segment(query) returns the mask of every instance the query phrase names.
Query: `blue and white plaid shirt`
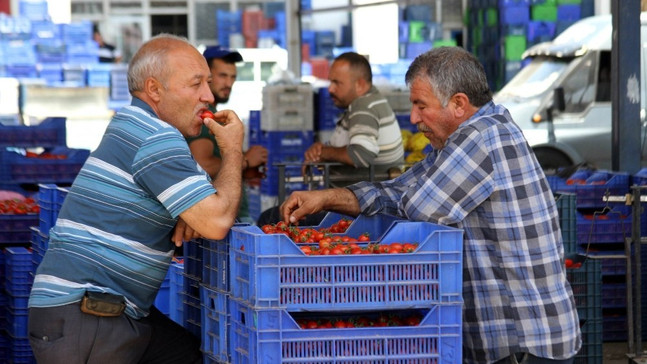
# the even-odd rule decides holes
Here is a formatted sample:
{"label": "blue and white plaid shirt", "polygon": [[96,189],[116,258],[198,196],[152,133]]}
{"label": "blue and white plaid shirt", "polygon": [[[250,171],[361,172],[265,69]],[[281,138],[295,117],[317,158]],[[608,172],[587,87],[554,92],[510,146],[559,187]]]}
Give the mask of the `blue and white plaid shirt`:
{"label": "blue and white plaid shirt", "polygon": [[378,183],[362,182],[348,187],[358,198],[362,212],[369,215],[381,212],[399,215],[415,221],[427,221],[464,229],[463,296],[464,300],[463,321],[464,363],[491,363],[517,352],[527,352],[542,358],[565,359],[575,356],[581,346],[579,322],[571,289],[564,272],[562,240],[555,201],[543,172],[522,133],[505,108],[490,102],[481,108],[449,137],[444,147],[432,153],[394,180]]}

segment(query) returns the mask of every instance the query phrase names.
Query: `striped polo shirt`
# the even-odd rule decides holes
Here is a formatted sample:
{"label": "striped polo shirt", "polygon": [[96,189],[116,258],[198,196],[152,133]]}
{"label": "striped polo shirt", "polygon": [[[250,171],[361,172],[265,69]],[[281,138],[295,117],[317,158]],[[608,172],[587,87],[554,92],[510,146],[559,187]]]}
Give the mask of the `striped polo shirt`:
{"label": "striped polo shirt", "polygon": [[356,167],[367,167],[371,165],[378,167],[386,167],[401,166],[404,162],[404,152],[400,128],[394,113],[386,98],[381,95],[375,86],[372,86],[369,92],[353,101],[338,122],[336,128],[331,137],[329,144],[334,147],[348,146],[348,152]]}
{"label": "striped polo shirt", "polygon": [[193,159],[184,137],[175,127],[157,118],[152,109],[140,99],[133,99],[132,104],[121,109],[110,122],[99,146],[89,157],[69,190],[55,225],[50,231],[49,246],[37,270],[29,301],[29,307],[50,307],[78,302],[86,290],[99,291],[122,295],[126,298],[126,314],[134,318],[146,316],[166,275],[174,249],[171,237],[179,214],[216,191]]}

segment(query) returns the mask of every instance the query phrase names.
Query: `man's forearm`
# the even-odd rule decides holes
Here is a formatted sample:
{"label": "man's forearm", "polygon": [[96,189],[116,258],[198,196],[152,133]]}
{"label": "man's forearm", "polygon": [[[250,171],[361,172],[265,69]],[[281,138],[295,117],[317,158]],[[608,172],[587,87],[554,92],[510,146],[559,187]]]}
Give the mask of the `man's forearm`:
{"label": "man's forearm", "polygon": [[359,215],[361,211],[358,199],[353,192],[346,188],[336,188],[332,189],[324,190],[326,194],[326,197],[324,205],[324,210],[334,211],[351,216],[355,216]]}
{"label": "man's forearm", "polygon": [[243,161],[243,155],[241,150],[237,152],[230,152],[225,155],[223,153],[223,159],[219,171],[214,180],[213,184],[217,191],[217,193],[228,201],[227,208],[225,212],[228,215],[233,214],[233,217],[237,215],[241,197],[242,189],[242,173],[241,168]]}
{"label": "man's forearm", "polygon": [[354,166],[354,161],[350,157],[348,153],[347,147],[339,147],[325,146],[322,148],[321,159],[323,161],[336,162],[343,163],[349,165]]}

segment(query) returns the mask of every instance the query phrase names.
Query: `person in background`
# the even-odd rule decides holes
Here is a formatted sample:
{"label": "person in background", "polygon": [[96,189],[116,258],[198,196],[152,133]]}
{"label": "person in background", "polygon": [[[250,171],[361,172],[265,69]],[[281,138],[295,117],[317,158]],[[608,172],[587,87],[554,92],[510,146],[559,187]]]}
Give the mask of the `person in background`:
{"label": "person in background", "polygon": [[[404,163],[404,153],[401,131],[394,112],[386,99],[372,83],[372,73],[368,58],[355,52],[347,52],[336,57],[331,66],[328,77],[330,82],[328,89],[335,106],[346,109],[338,121],[331,137],[327,143],[315,142],[304,153],[304,165],[302,170],[305,175],[309,163],[334,162],[342,163],[342,166],[334,166],[330,168],[330,175],[342,176],[330,184],[341,187],[356,181],[369,179],[368,167],[373,166],[376,175],[386,175],[394,170],[400,171]],[[256,223],[260,226],[277,222],[281,219],[278,206],[263,212]],[[326,213],[325,212],[307,218],[307,225],[317,225]],[[343,181],[343,176],[348,176],[348,181]]]}
{"label": "person in background", "polygon": [[[212,80],[210,87],[215,101],[208,106],[211,111],[215,112],[217,105],[228,102],[233,84],[236,80],[237,74],[236,63],[244,60],[239,52],[231,50],[221,46],[211,46],[204,50],[203,55],[207,62],[212,75]],[[201,167],[214,179],[217,174],[222,163],[218,144],[214,137],[204,125],[198,136],[187,138],[192,154]],[[268,155],[267,149],[259,145],[251,145],[244,154],[243,165],[243,171],[248,173],[252,171],[267,163]],[[250,215],[246,193],[243,191],[238,218],[240,222],[255,223]]]}
{"label": "person in background", "polygon": [[[87,160],[70,188],[55,225],[49,232],[49,246],[36,272],[29,300],[28,327],[31,347],[38,363],[201,363],[200,340],[158,310],[152,305],[166,275],[176,246],[194,238],[223,239],[234,223],[240,201],[242,153],[244,125],[232,110],[224,110],[203,121],[200,116],[214,100],[209,85],[211,74],[201,53],[184,38],[162,33],[142,45],[128,65],[128,84],[133,102],[117,111],[108,125],[100,144]],[[218,140],[222,158],[220,171],[212,182],[191,156],[185,137],[198,134],[205,124]]]}
{"label": "person in background", "polygon": [[97,24],[93,24],[93,38],[95,42],[99,45],[99,63],[117,63],[121,62],[122,56],[120,50],[113,45],[105,42]]}
{"label": "person in background", "polygon": [[346,175],[369,175],[364,173],[369,166],[373,166],[376,173],[384,174],[391,168],[401,169],[405,160],[400,128],[395,115],[387,100],[383,97],[372,83],[372,73],[368,58],[355,52],[347,52],[336,57],[331,66],[328,78],[330,82],[328,89],[335,106],[345,110],[337,123],[328,143],[316,142],[307,149],[304,155],[304,163],[336,162],[345,164],[332,170],[335,174]]}
{"label": "person in background", "polygon": [[463,362],[506,364],[570,364],[582,345],[579,320],[571,288],[566,278],[563,246],[555,200],[542,170],[520,129],[503,106],[494,104],[483,67],[476,57],[459,47],[439,47],[417,56],[405,75],[412,103],[411,121],[431,142],[434,151],[397,178],[377,183],[360,182],[344,188],[295,192],[280,206],[283,220],[295,225],[305,216],[325,209],[349,215],[389,213],[414,221],[425,221],[464,229],[463,258]]}

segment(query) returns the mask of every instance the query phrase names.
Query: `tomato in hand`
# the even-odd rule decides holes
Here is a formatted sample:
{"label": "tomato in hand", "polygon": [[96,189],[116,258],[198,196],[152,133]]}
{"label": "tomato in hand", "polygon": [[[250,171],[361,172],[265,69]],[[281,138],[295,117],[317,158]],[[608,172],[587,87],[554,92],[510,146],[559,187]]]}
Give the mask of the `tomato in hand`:
{"label": "tomato in hand", "polygon": [[215,116],[214,115],[210,110],[206,110],[202,112],[200,116],[203,121],[206,118],[214,119]]}

